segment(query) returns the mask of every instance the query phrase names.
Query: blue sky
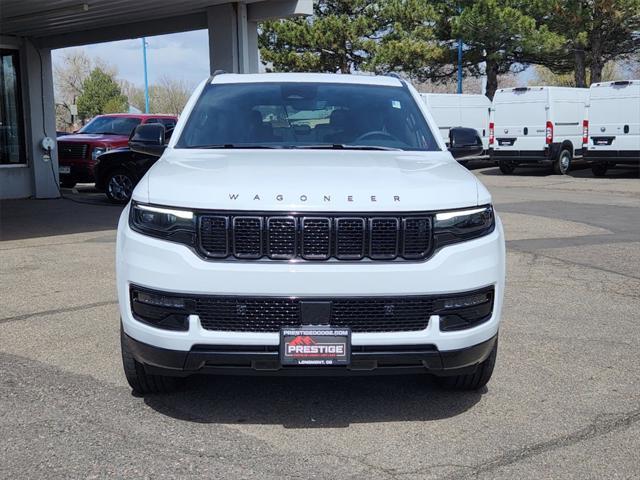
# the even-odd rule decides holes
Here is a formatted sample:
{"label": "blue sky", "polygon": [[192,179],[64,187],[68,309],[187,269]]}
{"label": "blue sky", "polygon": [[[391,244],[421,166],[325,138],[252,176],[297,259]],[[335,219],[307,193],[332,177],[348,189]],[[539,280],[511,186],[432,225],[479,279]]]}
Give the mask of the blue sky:
{"label": "blue sky", "polygon": [[[147,37],[147,58],[149,83],[153,84],[164,75],[186,81],[192,88],[209,75],[209,60],[208,37],[206,29],[188,32],[151,37]],[[111,65],[116,67],[119,78],[127,80],[139,86],[143,86],[143,68],[142,45],[140,39],[136,39],[90,45],[68,49],[61,49],[53,51],[53,63],[60,62],[65,51],[77,49],[83,49],[92,58],[99,58]]]}

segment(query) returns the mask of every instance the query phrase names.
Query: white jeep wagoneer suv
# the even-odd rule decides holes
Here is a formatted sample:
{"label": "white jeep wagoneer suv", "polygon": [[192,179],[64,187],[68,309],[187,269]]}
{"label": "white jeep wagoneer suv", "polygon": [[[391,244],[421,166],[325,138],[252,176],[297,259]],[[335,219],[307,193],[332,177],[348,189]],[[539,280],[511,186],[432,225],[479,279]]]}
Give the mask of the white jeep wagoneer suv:
{"label": "white jeep wagoneer suv", "polygon": [[163,125],[142,125],[131,134],[130,148],[161,157],[137,186],[119,221],[117,241],[117,284],[122,326],[122,353],[126,377],[134,390],[141,393],[165,391],[177,385],[179,378],[198,373],[245,373],[321,375],[397,372],[434,374],[445,387],[474,390],[487,384],[495,365],[505,272],[505,250],[502,226],[484,186],[453,158],[481,153],[482,141],[471,129],[451,129],[449,152],[416,89],[399,78],[324,74],[217,74],[203,82],[194,93],[166,145]]}

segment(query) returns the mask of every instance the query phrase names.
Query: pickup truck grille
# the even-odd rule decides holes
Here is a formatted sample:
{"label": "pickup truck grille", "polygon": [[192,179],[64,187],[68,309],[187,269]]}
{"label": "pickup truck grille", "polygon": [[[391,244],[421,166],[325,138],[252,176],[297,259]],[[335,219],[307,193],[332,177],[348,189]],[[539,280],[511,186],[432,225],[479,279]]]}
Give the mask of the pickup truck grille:
{"label": "pickup truck grille", "polygon": [[291,214],[264,215],[204,214],[199,216],[198,248],[205,257],[213,259],[252,259],[325,261],[330,260],[348,261],[371,260],[418,260],[426,258],[430,253],[432,242],[431,215],[419,214],[402,216],[390,215],[363,215],[347,216]]}
{"label": "pickup truck grille", "polygon": [[[195,311],[204,329],[218,331],[251,332],[276,332],[285,327],[294,327],[307,324],[301,314],[301,304],[305,299],[285,297],[244,297],[205,296],[197,298]],[[429,318],[434,310],[434,299],[430,297],[411,296],[407,297],[357,297],[324,299],[331,303],[331,312],[326,324],[335,327],[350,327],[353,332],[386,332],[417,331],[425,329],[428,325]],[[324,300],[313,298],[313,301]]]}
{"label": "pickup truck grille", "polygon": [[87,154],[88,144],[65,142],[58,142],[59,156],[62,159],[85,159]]}

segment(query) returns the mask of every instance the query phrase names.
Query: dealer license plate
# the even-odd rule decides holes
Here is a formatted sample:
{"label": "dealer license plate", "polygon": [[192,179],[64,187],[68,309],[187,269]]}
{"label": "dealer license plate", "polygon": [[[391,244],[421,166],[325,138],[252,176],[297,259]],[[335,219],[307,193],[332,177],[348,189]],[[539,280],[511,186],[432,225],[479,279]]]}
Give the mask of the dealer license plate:
{"label": "dealer license plate", "polygon": [[280,336],[280,358],[282,366],[332,366],[349,365],[351,353],[351,333],[349,328],[314,327],[282,328]]}
{"label": "dealer license plate", "polygon": [[62,174],[70,174],[70,170],[71,171],[69,166],[59,166],[59,173]]}

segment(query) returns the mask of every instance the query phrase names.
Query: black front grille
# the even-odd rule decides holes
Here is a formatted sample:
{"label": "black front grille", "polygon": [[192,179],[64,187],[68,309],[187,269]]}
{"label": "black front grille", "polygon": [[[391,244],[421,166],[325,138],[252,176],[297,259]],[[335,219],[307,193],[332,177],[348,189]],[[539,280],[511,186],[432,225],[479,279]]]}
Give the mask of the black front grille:
{"label": "black front grille", "polygon": [[58,142],[59,156],[62,159],[85,159],[87,155],[88,146],[87,144],[66,142]]}
{"label": "black front grille", "polygon": [[297,225],[296,218],[289,216],[283,217],[271,217],[267,219],[267,251],[270,258],[275,259],[290,259],[296,256],[297,250],[296,234],[297,230]]}
{"label": "black front grille", "polygon": [[[203,329],[219,331],[254,332],[277,332],[284,327],[294,327],[307,324],[301,314],[301,305],[304,299],[284,297],[211,297],[197,297],[195,313],[199,316]],[[313,299],[313,301],[331,301],[331,314],[326,324],[335,327],[350,327],[353,332],[385,332],[418,331],[426,328],[430,317],[434,311],[434,299],[430,297],[390,297]]]}
{"label": "black front grille", "polygon": [[232,221],[233,243],[233,250],[235,257],[253,259],[262,257],[262,238],[263,230],[261,217],[234,217]]}
{"label": "black front grille", "polygon": [[274,260],[300,259],[318,261],[333,259],[345,261],[354,261],[366,259],[377,260],[413,260],[426,259],[431,252],[432,242],[432,216],[417,214],[402,216],[389,215],[379,216],[360,216],[280,215],[202,214],[199,219],[199,249],[205,257],[214,258],[259,259],[264,257]]}

